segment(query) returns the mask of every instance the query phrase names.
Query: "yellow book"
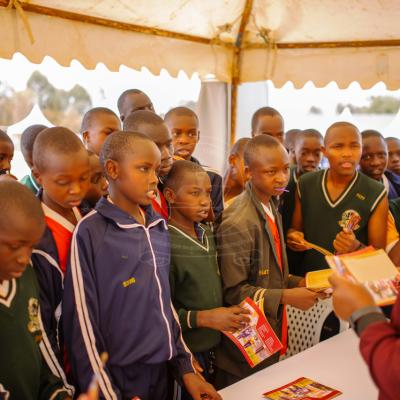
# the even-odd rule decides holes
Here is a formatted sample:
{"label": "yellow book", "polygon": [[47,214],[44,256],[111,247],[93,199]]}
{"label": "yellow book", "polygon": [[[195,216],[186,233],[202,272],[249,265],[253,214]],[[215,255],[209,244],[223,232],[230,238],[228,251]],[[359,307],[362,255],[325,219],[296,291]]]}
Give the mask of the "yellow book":
{"label": "yellow book", "polygon": [[314,271],[307,273],[305,278],[306,280],[306,285],[307,289],[317,292],[323,291],[331,287],[330,283],[329,283],[328,279],[332,274],[333,273],[332,269],[326,269],[322,270]]}

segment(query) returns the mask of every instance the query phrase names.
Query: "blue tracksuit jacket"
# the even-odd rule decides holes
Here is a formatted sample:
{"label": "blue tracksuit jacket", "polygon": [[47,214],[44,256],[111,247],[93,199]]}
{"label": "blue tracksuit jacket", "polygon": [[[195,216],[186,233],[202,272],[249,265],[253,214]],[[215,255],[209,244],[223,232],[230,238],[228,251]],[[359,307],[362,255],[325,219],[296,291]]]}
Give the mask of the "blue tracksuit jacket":
{"label": "blue tracksuit jacket", "polygon": [[[178,320],[170,299],[169,279],[170,257],[170,246],[166,223],[149,206],[146,210],[146,227],[140,224],[132,217],[103,197],[94,210],[77,225],[72,241],[70,262],[64,282],[63,317],[64,334],[72,369],[80,390],[86,390],[94,374],[98,376],[102,399],[120,399],[131,395],[128,388],[121,387],[121,382],[129,381],[129,368],[133,369],[142,364],[161,364],[168,361],[178,376],[193,371],[191,355],[183,341]],[[107,364],[104,368],[100,361],[100,356],[103,351],[110,355]],[[121,372],[127,376],[121,378]]]}

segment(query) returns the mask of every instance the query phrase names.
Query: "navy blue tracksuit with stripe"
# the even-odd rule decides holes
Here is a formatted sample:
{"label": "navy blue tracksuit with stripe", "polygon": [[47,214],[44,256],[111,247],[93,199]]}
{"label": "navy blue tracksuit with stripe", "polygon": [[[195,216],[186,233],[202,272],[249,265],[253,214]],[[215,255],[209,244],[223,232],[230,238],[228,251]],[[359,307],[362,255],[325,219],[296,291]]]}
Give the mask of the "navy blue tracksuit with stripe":
{"label": "navy blue tracksuit with stripe", "polygon": [[[65,280],[63,307],[63,329],[73,374],[81,391],[87,390],[93,375],[97,374],[102,399],[130,399],[136,395],[143,400],[157,399],[161,400],[167,397],[166,367],[168,363],[177,377],[193,371],[191,355],[182,339],[180,326],[171,302],[169,284],[170,252],[169,237],[165,221],[152,211],[151,207],[146,208],[146,226],[139,224],[135,219],[104,198],[99,201],[94,211],[89,214],[77,225],[72,242],[70,263]],[[110,355],[107,364],[103,367],[99,357],[104,351]]]}

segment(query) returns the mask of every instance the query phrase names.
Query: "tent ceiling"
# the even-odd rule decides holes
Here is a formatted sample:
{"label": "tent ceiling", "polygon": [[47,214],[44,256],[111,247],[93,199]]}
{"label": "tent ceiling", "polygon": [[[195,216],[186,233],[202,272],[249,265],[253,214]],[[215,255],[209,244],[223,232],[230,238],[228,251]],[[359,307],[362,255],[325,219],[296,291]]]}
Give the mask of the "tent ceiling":
{"label": "tent ceiling", "polygon": [[[172,0],[165,1],[152,0],[31,0],[27,2],[20,1],[36,42],[31,44],[25,29],[23,19],[18,12],[0,7],[0,33],[3,39],[0,48],[0,57],[10,58],[19,51],[35,62],[40,62],[47,54],[63,65],[68,65],[75,58],[88,68],[92,68],[101,61],[111,70],[117,70],[122,63],[136,69],[145,66],[156,74],[164,67],[174,76],[182,69],[189,75],[197,71],[200,75],[213,74],[220,80],[230,82],[238,70],[240,82],[271,79],[279,86],[290,80],[298,87],[310,80],[321,87],[334,80],[343,88],[356,79],[364,88],[383,80],[389,88],[400,88],[400,23],[400,2],[396,0]],[[242,36],[240,62],[236,66],[235,45],[246,4],[252,7]],[[0,6],[8,5],[8,0],[0,0]]]}

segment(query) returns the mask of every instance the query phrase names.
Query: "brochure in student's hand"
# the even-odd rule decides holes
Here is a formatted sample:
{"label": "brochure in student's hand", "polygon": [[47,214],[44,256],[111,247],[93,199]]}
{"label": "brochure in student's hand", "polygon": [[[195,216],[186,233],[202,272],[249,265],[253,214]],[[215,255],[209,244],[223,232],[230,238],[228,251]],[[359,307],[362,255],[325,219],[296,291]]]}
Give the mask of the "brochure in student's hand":
{"label": "brochure in student's hand", "polygon": [[253,368],[260,363],[275,353],[281,350],[283,346],[265,317],[263,313],[260,309],[250,298],[246,298],[240,305],[250,311],[249,317],[250,321],[244,328],[239,330],[234,333],[224,332],[225,335],[232,340],[242,353],[249,365]]}
{"label": "brochure in student's hand", "polygon": [[321,384],[311,379],[302,377],[296,380],[274,390],[264,393],[263,396],[268,400],[313,400],[317,399],[322,400],[330,400],[342,394],[340,391]]}
{"label": "brochure in student's hand", "polygon": [[372,295],[377,305],[382,306],[394,304],[399,291],[400,283],[400,275],[398,270],[392,262],[385,251],[381,249],[377,250],[370,246],[362,250],[347,254],[330,256],[326,256],[327,262],[331,269],[309,272],[306,276],[306,286],[311,290],[320,291],[330,287],[328,279],[331,274],[334,271],[364,285]]}

